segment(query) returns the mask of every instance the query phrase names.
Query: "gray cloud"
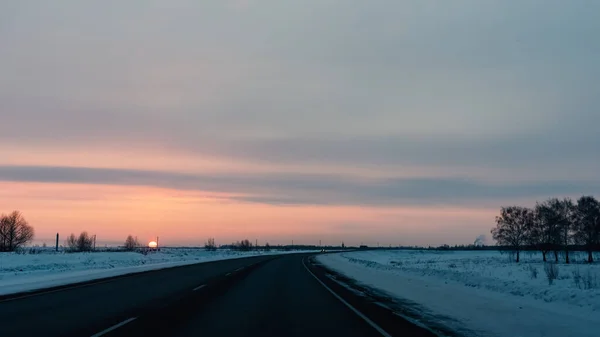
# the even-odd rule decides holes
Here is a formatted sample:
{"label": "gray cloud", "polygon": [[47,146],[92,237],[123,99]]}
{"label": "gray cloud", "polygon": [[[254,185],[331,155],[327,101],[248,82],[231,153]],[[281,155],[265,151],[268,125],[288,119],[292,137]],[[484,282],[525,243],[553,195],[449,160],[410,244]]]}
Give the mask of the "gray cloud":
{"label": "gray cloud", "polygon": [[[553,134],[544,135],[534,134],[521,136],[510,139],[462,139],[444,137],[424,139],[413,139],[401,136],[316,138],[286,138],[269,140],[223,143],[219,144],[215,153],[228,153],[232,155],[273,162],[318,162],[352,164],[368,163],[379,165],[473,165],[483,167],[512,167],[516,165],[542,168],[549,165],[558,165],[571,164],[579,166],[583,163],[592,164],[595,170],[600,163],[600,157],[596,156],[600,143],[600,133],[577,134],[573,129],[573,133],[568,139],[558,138]],[[210,150],[200,147],[191,147],[192,151],[196,150],[200,153]]]}
{"label": "gray cloud", "polygon": [[211,192],[225,192],[241,194],[230,198],[237,201],[272,204],[356,205],[388,206],[393,205],[428,204],[445,204],[449,205],[476,204],[481,200],[504,200],[512,198],[532,198],[559,195],[568,195],[591,194],[600,190],[600,185],[596,182],[549,182],[522,184],[490,184],[464,179],[393,179],[359,180],[330,175],[284,174],[187,174],[151,171],[115,169],[63,167],[24,166],[0,166],[0,180],[9,181],[120,185],[139,185]]}
{"label": "gray cloud", "polygon": [[[225,2],[171,1],[141,1],[84,3],[77,1],[31,4],[14,1],[0,3],[0,74],[0,142],[6,146],[41,145],[64,149],[73,144],[133,148],[140,146],[159,147],[196,156],[210,155],[268,163],[327,164],[383,167],[391,170],[408,165],[462,170],[458,176],[469,178],[478,170],[505,169],[505,188],[474,179],[388,180],[369,183],[331,176],[191,176],[141,171],[23,167],[2,169],[6,179],[46,179],[50,181],[131,184],[255,193],[248,201],[275,203],[370,203],[450,200],[455,193],[460,198],[493,198],[587,191],[598,184],[600,133],[596,132],[600,121],[600,69],[597,65],[600,2],[548,0],[460,0],[428,4],[420,0],[378,1],[317,0],[298,2],[256,1],[240,8]],[[532,179],[531,184],[511,183],[511,178]]]}

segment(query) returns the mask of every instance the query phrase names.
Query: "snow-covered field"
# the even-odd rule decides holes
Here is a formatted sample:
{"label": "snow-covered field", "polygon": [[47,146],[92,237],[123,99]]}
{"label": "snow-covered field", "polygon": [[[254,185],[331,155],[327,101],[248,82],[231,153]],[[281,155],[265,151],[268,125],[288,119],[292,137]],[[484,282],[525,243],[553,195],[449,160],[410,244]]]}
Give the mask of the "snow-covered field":
{"label": "snow-covered field", "polygon": [[574,256],[575,263],[569,265],[558,263],[558,278],[549,284],[540,254],[522,256],[522,262],[518,264],[510,260],[508,255],[493,251],[362,251],[320,255],[317,259],[325,265],[363,284],[383,291],[398,299],[407,309],[407,316],[418,317],[427,324],[434,326],[443,326],[465,336],[561,336],[600,336],[600,264],[588,265],[584,263],[585,255]]}
{"label": "snow-covered field", "polygon": [[107,252],[73,253],[55,252],[51,250],[46,250],[36,254],[0,253],[0,295],[3,295],[68,284],[138,272],[153,270],[196,263],[252,256],[271,254],[294,253],[294,251],[272,251],[268,252],[258,251],[242,252],[226,250],[221,250],[210,252],[203,249],[185,248],[164,248],[159,252],[153,252],[146,255],[136,252]]}

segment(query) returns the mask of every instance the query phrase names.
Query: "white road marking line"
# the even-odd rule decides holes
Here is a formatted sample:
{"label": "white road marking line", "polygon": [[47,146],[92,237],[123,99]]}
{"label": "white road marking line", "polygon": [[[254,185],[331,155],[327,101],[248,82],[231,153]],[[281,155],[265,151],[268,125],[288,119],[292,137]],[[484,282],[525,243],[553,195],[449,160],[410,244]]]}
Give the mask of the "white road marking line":
{"label": "white road marking line", "polygon": [[227,273],[227,274],[224,275],[227,276],[231,275],[231,273]]}
{"label": "white road marking line", "polygon": [[193,289],[193,291],[196,291],[205,287],[207,286],[204,284],[202,285],[201,285]]}
{"label": "white road marking line", "polygon": [[240,271],[244,269],[244,267],[242,267],[237,269],[233,272],[237,272]]}
{"label": "white road marking line", "polygon": [[125,325],[131,322],[137,318],[138,317],[133,317],[121,322],[106,329],[98,333],[91,336],[92,337],[99,337],[104,335]]}
{"label": "white road marking line", "polygon": [[305,263],[306,258],[301,261],[306,270],[326,289],[340,301],[344,304],[356,314],[377,331],[384,337],[393,337],[363,314],[342,298],[326,285],[312,273]]}

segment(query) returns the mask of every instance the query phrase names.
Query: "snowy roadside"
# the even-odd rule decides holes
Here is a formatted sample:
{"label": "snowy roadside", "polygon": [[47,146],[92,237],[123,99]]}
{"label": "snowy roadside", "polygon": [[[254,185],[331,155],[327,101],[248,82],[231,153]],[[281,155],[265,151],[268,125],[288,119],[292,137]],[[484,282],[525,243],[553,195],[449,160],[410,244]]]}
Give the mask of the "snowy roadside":
{"label": "snowy roadside", "polygon": [[[322,255],[317,257],[318,261],[330,268],[365,285],[382,291],[398,299],[412,315],[432,324],[442,325],[462,335],[481,336],[542,336],[546,337],[563,336],[598,336],[600,317],[600,265],[575,264],[571,265],[559,265],[560,274],[553,284],[549,284],[538,256],[526,257],[524,263],[518,264],[508,261],[507,256],[491,251],[458,252],[412,251],[365,251]],[[588,289],[573,278],[577,275],[591,275],[594,288]],[[533,276],[532,268],[537,270],[537,277]]]}
{"label": "snowy roadside", "polygon": [[145,255],[133,252],[56,253],[51,251],[33,254],[0,253],[0,295],[4,295],[88,281],[139,272],[155,270],[198,263],[245,257],[293,253],[301,253],[307,251],[256,251],[244,252],[225,250],[220,250],[213,252],[191,248],[181,249],[177,248],[173,249],[166,248],[158,252]]}

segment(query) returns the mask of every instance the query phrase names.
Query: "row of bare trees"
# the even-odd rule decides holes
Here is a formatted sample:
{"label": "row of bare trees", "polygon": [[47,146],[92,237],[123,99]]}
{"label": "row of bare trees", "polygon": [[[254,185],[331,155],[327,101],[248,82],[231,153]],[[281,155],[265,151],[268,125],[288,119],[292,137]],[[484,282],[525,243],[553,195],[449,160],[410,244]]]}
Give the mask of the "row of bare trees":
{"label": "row of bare trees", "polygon": [[[89,235],[87,231],[82,231],[78,237],[73,233],[68,236],[65,242],[67,249],[72,252],[83,252],[92,251],[94,247],[95,243],[95,235]],[[133,235],[128,235],[123,246],[126,251],[132,251],[140,247],[140,244],[136,237],[131,236]]]}
{"label": "row of bare trees", "polygon": [[[7,215],[5,214],[0,215],[0,252],[8,252],[16,250],[31,242],[34,237],[34,229],[19,211],[14,211]],[[73,233],[68,236],[65,242],[65,245],[69,251],[76,252],[83,252],[93,250],[95,243],[95,235],[91,235],[84,231],[77,236]],[[129,234],[123,247],[127,250],[133,250],[140,247],[138,240]]]}
{"label": "row of bare trees", "polygon": [[234,249],[241,251],[249,251],[253,249],[253,245],[252,244],[248,239],[244,239],[233,244],[232,245]]}
{"label": "row of bare trees", "polygon": [[19,211],[14,211],[7,215],[4,214],[0,215],[0,252],[5,252],[14,251],[32,241],[34,236],[34,228],[30,225]]}
{"label": "row of bare trees", "polygon": [[555,198],[536,203],[534,208],[515,206],[502,207],[500,213],[496,218],[496,227],[490,231],[498,244],[511,247],[516,252],[516,263],[520,258],[520,252],[525,249],[535,249],[542,253],[543,261],[547,261],[547,253],[553,253],[555,262],[559,262],[559,253],[564,252],[565,262],[569,263],[569,250],[574,244],[582,247],[588,254],[588,262],[593,263],[593,252],[600,250],[600,202],[592,196],[582,196],[575,202],[568,198],[561,199]]}
{"label": "row of bare trees", "polygon": [[89,235],[87,231],[82,231],[78,237],[73,233],[68,236],[65,242],[65,245],[69,251],[74,252],[83,252],[92,251],[94,247],[95,241],[95,236]]}
{"label": "row of bare trees", "polygon": [[[228,246],[230,248],[236,250],[245,251],[249,251],[253,249],[253,246],[251,242],[247,239],[243,239],[245,240],[235,242]],[[209,251],[216,251],[218,247],[217,246],[214,238],[209,238],[205,243],[205,249]],[[271,247],[269,243],[268,242],[264,244],[263,250],[267,251],[271,251]]]}

